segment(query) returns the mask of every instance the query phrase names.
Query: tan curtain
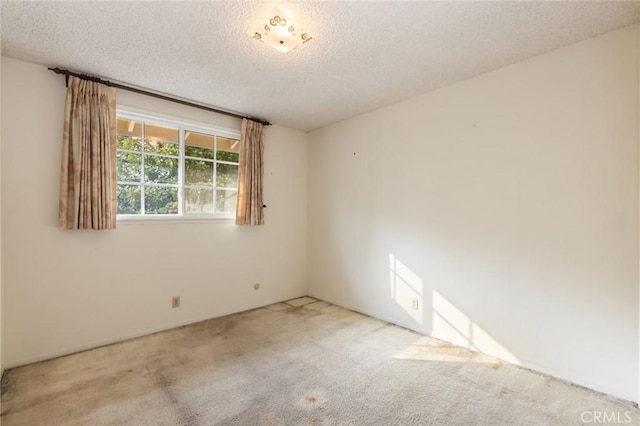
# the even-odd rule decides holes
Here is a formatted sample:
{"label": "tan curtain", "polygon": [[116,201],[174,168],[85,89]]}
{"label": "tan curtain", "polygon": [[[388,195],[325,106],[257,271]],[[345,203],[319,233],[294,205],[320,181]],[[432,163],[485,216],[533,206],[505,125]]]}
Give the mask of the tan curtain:
{"label": "tan curtain", "polygon": [[262,182],[263,178],[263,133],[264,125],[247,119],[243,119],[240,143],[239,178],[238,185],[238,201],[236,215],[236,225],[263,225],[264,221],[262,192],[263,188]]}
{"label": "tan curtain", "polygon": [[69,76],[65,112],[60,188],[59,211],[59,228],[64,229],[115,229],[116,222],[116,89],[106,85]]}

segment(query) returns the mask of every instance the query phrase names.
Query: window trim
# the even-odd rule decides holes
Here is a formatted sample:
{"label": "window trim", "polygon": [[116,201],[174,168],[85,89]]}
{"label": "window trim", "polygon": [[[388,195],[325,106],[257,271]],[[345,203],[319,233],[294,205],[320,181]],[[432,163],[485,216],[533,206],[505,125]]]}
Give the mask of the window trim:
{"label": "window trim", "polygon": [[[177,187],[179,200],[178,209],[178,214],[116,214],[117,222],[127,222],[138,223],[146,221],[156,223],[161,222],[190,221],[222,221],[229,222],[235,220],[235,213],[191,214],[184,214],[184,191],[186,186],[184,182],[184,174],[185,160],[198,158],[185,155],[185,146],[184,135],[187,131],[203,133],[220,137],[240,140],[240,130],[221,126],[213,126],[209,124],[169,115],[118,104],[116,108],[116,117],[139,121],[154,125],[178,127],[179,131],[179,153],[177,157],[179,162],[178,175],[178,184],[151,184],[147,186],[162,186]],[[236,165],[237,163],[215,160],[216,145],[215,147],[213,163],[229,164]],[[235,188],[217,187],[214,174],[213,189],[233,189]],[[159,154],[163,157],[177,158],[176,156]],[[122,150],[128,152],[139,153],[136,151]],[[143,187],[142,182],[138,183]]]}

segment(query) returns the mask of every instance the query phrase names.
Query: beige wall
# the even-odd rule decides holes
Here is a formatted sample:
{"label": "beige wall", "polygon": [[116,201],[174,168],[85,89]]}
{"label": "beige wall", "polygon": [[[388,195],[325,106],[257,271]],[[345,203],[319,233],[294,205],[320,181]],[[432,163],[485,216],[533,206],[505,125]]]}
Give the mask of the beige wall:
{"label": "beige wall", "polygon": [[638,220],[639,188],[638,25],[572,45],[310,133],[309,145],[309,278],[311,295],[560,377],[629,400],[638,400]]}
{"label": "beige wall", "polygon": [[[198,221],[129,222],[112,231],[61,231],[57,229],[58,184],[65,86],[64,79],[43,67],[5,57],[2,66],[2,212],[5,297],[11,302],[5,306],[5,364],[9,367],[211,317],[240,311],[306,294],[306,133],[277,126],[268,127],[265,138],[265,181],[266,225],[262,227],[237,227],[231,222]],[[206,123],[239,129],[238,120],[121,91],[117,96],[120,104]],[[180,294],[182,307],[171,310],[171,298]],[[259,292],[252,289],[255,282],[262,283]]]}

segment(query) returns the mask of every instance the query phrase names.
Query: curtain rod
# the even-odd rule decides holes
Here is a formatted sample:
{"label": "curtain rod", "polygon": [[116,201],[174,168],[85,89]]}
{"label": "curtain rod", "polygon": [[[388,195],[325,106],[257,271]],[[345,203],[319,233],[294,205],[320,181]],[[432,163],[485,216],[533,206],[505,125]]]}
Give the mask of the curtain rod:
{"label": "curtain rod", "polygon": [[192,107],[241,119],[245,118],[262,124],[270,127],[271,123],[265,120],[243,115],[238,113],[223,110],[210,106],[204,105],[189,101],[145,90],[130,86],[101,79],[101,78],[85,74],[77,73],[56,67],[54,68],[49,67],[48,69],[57,74],[62,74],[66,76],[68,83],[68,76],[74,76],[82,79],[99,83],[109,86],[124,90],[180,104]]}

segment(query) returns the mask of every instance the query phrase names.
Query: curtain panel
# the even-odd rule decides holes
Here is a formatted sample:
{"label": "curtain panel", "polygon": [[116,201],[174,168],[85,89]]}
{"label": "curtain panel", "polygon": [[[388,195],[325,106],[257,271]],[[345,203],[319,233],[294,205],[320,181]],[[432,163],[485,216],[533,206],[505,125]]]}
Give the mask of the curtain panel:
{"label": "curtain panel", "polygon": [[59,211],[59,229],[115,229],[116,222],[116,89],[102,84],[70,76],[68,82],[65,111],[60,186]]}
{"label": "curtain panel", "polygon": [[263,138],[264,125],[244,118],[242,122],[242,126],[240,142],[240,152],[237,209],[236,212],[236,225],[264,225],[263,200],[263,153],[264,149]]}

